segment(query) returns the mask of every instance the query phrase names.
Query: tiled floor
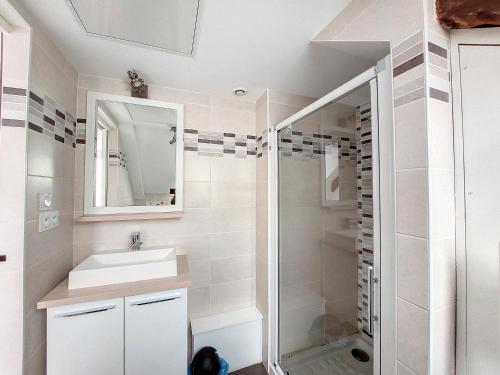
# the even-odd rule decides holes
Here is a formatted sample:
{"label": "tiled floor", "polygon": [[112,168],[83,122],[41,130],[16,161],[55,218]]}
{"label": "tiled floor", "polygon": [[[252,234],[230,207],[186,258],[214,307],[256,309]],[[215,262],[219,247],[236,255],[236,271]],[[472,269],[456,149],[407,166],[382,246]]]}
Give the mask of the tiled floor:
{"label": "tiled floor", "polygon": [[267,372],[262,364],[258,364],[230,373],[232,375],[267,375]]}

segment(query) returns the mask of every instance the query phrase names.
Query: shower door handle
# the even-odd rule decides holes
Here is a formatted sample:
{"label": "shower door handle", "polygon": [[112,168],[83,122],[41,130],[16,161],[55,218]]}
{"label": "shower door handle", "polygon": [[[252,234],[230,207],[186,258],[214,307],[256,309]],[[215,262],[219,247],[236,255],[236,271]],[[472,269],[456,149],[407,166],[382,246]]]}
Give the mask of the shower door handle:
{"label": "shower door handle", "polygon": [[374,270],[373,266],[368,266],[367,269],[368,288],[367,292],[368,306],[368,313],[367,334],[373,335],[374,312],[373,302],[374,300],[374,281],[375,283],[374,274]]}

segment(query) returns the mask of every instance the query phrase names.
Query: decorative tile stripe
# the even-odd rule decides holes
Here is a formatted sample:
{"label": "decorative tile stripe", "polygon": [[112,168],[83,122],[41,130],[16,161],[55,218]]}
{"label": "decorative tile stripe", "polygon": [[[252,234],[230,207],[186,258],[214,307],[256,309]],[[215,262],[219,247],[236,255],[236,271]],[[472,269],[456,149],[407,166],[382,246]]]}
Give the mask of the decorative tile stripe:
{"label": "decorative tile stripe", "polygon": [[108,155],[108,165],[111,166],[118,166],[125,169],[127,168],[127,160],[126,156],[123,152],[115,150],[109,150]]}
{"label": "decorative tile stripe", "polygon": [[84,118],[78,118],[76,122],[76,144],[83,144],[83,146],[86,142],[86,119]]}
{"label": "decorative tile stripe", "polygon": [[371,109],[369,104],[357,108],[356,114],[356,143],[357,165],[357,205],[358,217],[356,247],[358,254],[358,327],[361,331],[366,327],[369,318],[368,303],[368,267],[373,265],[373,253],[374,247],[373,238],[374,234],[373,229],[373,182],[372,159],[372,138]]}
{"label": "decorative tile stripe", "polygon": [[323,155],[328,152],[325,146],[330,145],[337,145],[339,152],[339,160],[350,161],[356,161],[356,143],[354,138],[347,135],[330,135],[314,133],[305,133],[298,131],[292,131],[289,129],[285,129],[279,132],[278,139],[278,150],[281,157],[308,158],[319,159]]}
{"label": "decorative tile stripe", "polygon": [[257,154],[257,141],[255,135],[240,134],[224,132],[214,132],[191,129],[184,129],[184,151],[196,152],[201,156],[211,156],[215,157],[232,156],[239,158],[255,157]]}
{"label": "decorative tile stripe", "polygon": [[430,87],[429,90],[429,94],[431,98],[439,100],[446,102],[449,102],[449,93]]}
{"label": "decorative tile stripe", "polygon": [[[195,129],[184,129],[184,151],[189,152],[196,152],[201,156],[211,156],[215,157],[232,156],[240,158],[254,157],[257,156],[257,145],[258,141],[256,136],[247,134],[243,135],[234,133],[224,132],[212,132]],[[78,118],[76,122],[76,144],[85,145],[85,140],[86,118]]]}
{"label": "decorative tile stripe", "polygon": [[2,88],[2,114],[1,125],[8,127],[26,127],[26,110],[27,112],[26,103],[26,89],[22,88],[6,86]]}
{"label": "decorative tile stripe", "polygon": [[261,135],[257,136],[256,140],[257,142],[257,158],[259,158],[268,153],[269,146],[268,143],[268,135],[270,130],[269,129],[266,129],[262,130]]}
{"label": "decorative tile stripe", "polygon": [[394,108],[416,101],[425,97],[425,80],[424,55],[423,32],[419,32],[411,36],[392,49],[393,76],[394,92]]}
{"label": "decorative tile stripe", "polygon": [[450,96],[451,92],[449,50],[448,41],[440,36],[432,32],[429,32],[427,49],[428,53],[428,62],[429,74],[428,78],[429,86],[429,98],[448,103],[450,103]]}
{"label": "decorative tile stripe", "polygon": [[72,114],[67,111],[48,96],[44,95],[42,100],[42,96],[30,90],[29,96],[28,125],[29,129],[45,135],[56,141],[65,144],[74,148],[75,144],[76,123]]}

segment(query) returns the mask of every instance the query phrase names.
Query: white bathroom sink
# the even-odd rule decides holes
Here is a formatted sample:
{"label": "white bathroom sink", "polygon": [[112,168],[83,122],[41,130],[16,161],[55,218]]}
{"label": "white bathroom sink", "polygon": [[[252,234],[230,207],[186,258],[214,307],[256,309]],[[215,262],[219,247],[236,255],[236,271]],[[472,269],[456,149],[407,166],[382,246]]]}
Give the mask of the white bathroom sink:
{"label": "white bathroom sink", "polygon": [[174,248],[156,248],[148,250],[126,251],[93,255],[89,256],[69,273],[68,288],[73,289],[93,287],[114,284],[177,276],[177,270],[176,253]]}

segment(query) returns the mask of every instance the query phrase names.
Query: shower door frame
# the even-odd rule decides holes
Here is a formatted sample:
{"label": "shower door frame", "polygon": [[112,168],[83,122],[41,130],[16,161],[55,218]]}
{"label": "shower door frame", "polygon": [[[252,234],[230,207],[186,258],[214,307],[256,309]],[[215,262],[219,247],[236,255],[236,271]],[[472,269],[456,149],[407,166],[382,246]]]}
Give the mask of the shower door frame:
{"label": "shower door frame", "polygon": [[320,109],[366,85],[370,85],[372,110],[372,145],[374,151],[372,157],[373,169],[374,233],[379,233],[379,241],[374,242],[374,276],[379,283],[374,292],[374,314],[378,319],[374,323],[373,345],[374,375],[396,375],[396,266],[395,243],[395,184],[393,98],[392,91],[392,68],[390,56],[386,56],[374,66],[278,124],[269,128],[268,189],[269,200],[268,209],[269,229],[268,246],[270,251],[269,268],[269,330],[268,365],[269,373],[275,375],[286,375],[279,366],[279,264],[278,257],[279,242],[278,191],[279,187],[278,164],[278,131],[293,124]]}

